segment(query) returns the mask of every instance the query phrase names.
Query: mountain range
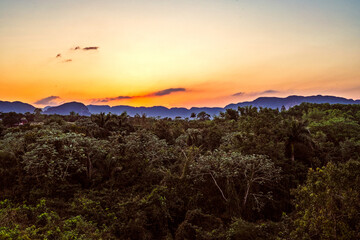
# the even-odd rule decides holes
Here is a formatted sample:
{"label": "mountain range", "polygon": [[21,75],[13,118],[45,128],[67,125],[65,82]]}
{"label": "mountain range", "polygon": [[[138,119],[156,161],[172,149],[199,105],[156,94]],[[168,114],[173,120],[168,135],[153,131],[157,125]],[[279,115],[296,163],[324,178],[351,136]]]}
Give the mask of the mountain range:
{"label": "mountain range", "polygon": [[5,112],[3,113],[11,112],[24,113],[29,112],[33,112],[35,108],[35,107],[29,104],[17,101],[12,102],[4,101],[0,101],[0,112]]}
{"label": "mountain range", "polygon": [[[264,107],[275,109],[279,109],[284,105],[286,109],[305,102],[310,103],[349,104],[360,104],[360,100],[356,100],[333,96],[324,96],[320,95],[314,96],[297,96],[293,95],[285,98],[275,97],[260,97],[252,101],[241,102],[227,105],[223,108],[217,107],[193,107],[189,109],[185,108],[167,108],[162,106],[146,107],[135,107],[123,105],[114,106],[104,105],[85,105],[79,102],[71,102],[56,106],[48,106],[43,109],[43,114],[52,114],[67,115],[71,112],[74,112],[80,115],[90,116],[92,114],[98,114],[102,112],[107,113],[120,114],[126,111],[130,116],[146,114],[146,116],[153,117],[168,117],[172,118],[179,117],[185,118],[190,117],[191,113],[198,113],[204,111],[212,116],[217,115],[221,112],[229,108],[234,109],[245,106]],[[34,112],[35,107],[29,104],[16,101],[14,102],[0,101],[0,112],[15,112],[19,113]]]}

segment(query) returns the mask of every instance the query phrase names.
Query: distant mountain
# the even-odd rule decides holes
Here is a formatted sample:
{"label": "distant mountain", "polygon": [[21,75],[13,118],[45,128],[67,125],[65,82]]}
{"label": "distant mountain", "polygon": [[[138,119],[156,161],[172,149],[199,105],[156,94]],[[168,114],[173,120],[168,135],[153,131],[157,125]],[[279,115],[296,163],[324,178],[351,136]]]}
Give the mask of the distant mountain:
{"label": "distant mountain", "polygon": [[[126,111],[130,116],[146,114],[146,116],[153,117],[168,117],[172,118],[179,117],[185,118],[190,117],[191,113],[197,114],[200,112],[204,111],[212,116],[218,114],[228,108],[236,109],[239,107],[249,106],[251,105],[255,107],[265,107],[274,109],[278,108],[280,110],[283,105],[287,109],[305,102],[322,104],[320,103],[339,104],[360,104],[360,100],[355,100],[332,96],[326,96],[318,95],[316,96],[289,96],[285,98],[273,97],[259,97],[253,101],[241,102],[227,105],[225,108],[211,107],[194,107],[190,109],[184,108],[167,108],[162,106],[146,107],[135,107],[123,105],[115,106],[112,107],[107,105],[90,105],[86,106],[82,103],[76,102],[71,102],[53,107],[46,107],[42,110],[44,114],[53,114],[68,115],[72,111],[81,115],[88,116],[92,114],[98,114],[102,112],[107,113],[120,114]],[[11,111],[20,113],[33,112],[35,107],[29,104],[18,102],[6,102],[0,101],[0,112],[11,112]]]}
{"label": "distant mountain", "polygon": [[90,112],[94,114],[97,114],[101,112],[107,113],[120,114],[125,111],[131,116],[138,114],[145,114],[150,117],[169,117],[174,118],[178,116],[183,118],[190,117],[191,113],[197,114],[200,112],[204,111],[212,116],[217,115],[221,112],[229,108],[236,109],[240,106],[241,107],[248,106],[272,108],[273,109],[279,108],[280,110],[283,105],[287,109],[300,104],[304,102],[312,103],[347,104],[360,104],[360,100],[355,101],[351,99],[341,98],[343,97],[327,96],[318,95],[316,96],[289,96],[285,98],[273,97],[259,97],[253,101],[241,102],[234,104],[228,104],[225,108],[221,108],[201,107],[203,108],[194,107],[190,109],[182,108],[167,108],[159,106],[151,107],[134,107],[121,105],[111,107],[107,105],[89,105],[87,106]]}
{"label": "distant mountain", "polygon": [[320,95],[314,96],[300,96],[292,95],[294,96],[289,96],[285,98],[271,97],[259,97],[253,101],[236,103],[237,104],[230,104],[225,107],[225,109],[231,108],[236,109],[239,107],[249,106],[260,107],[265,107],[274,109],[278,108],[280,110],[283,105],[287,109],[305,102],[308,103],[315,103],[320,104],[324,103],[335,104],[360,104],[360,100],[346,99],[346,98],[331,96],[324,96]]}
{"label": "distant mountain", "polygon": [[88,109],[83,103],[75,102],[70,102],[54,107],[50,107],[46,109],[43,113],[46,114],[51,114],[68,115],[71,113],[69,112],[74,112],[80,115],[90,116],[91,114]]}
{"label": "distant mountain", "polygon": [[33,113],[35,107],[29,104],[17,101],[13,102],[4,101],[0,101],[0,112],[6,113],[11,112],[24,113],[28,112]]}
{"label": "distant mountain", "polygon": [[211,115],[215,115],[219,113],[225,109],[221,108],[210,108],[206,107],[202,108],[198,108],[194,107],[190,109],[182,108],[167,108],[162,106],[146,107],[134,107],[123,105],[115,106],[111,107],[107,105],[87,105],[89,111],[94,114],[98,114],[101,112],[107,113],[120,114],[126,111],[128,115],[133,116],[137,114],[141,115],[145,114],[150,117],[171,117],[169,118],[181,117],[183,118],[190,117],[191,113],[195,113],[196,114],[200,112],[204,111]]}

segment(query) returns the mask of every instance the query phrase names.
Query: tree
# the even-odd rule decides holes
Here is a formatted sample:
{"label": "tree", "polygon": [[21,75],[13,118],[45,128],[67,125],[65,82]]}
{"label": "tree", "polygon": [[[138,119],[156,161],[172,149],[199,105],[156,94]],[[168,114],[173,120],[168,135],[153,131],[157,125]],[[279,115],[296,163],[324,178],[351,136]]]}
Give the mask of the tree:
{"label": "tree", "polygon": [[41,108],[35,108],[34,111],[35,116],[34,120],[37,122],[39,122],[43,120],[42,112],[43,112]]}
{"label": "tree", "polygon": [[3,124],[2,120],[0,120],[0,136],[1,136],[3,131],[5,128]]}
{"label": "tree", "polygon": [[[259,190],[259,186],[277,181],[280,177],[280,168],[277,168],[272,161],[265,156],[261,155],[245,155],[235,152],[214,151],[200,157],[190,165],[190,178],[199,178],[200,181],[206,181],[209,177],[218,190],[225,203],[231,201],[236,202],[240,200],[243,210],[248,207],[249,198],[253,199],[253,208],[260,209],[264,203],[264,199],[271,197],[271,192],[263,193]],[[236,186],[240,187],[234,191],[239,193],[235,195],[232,194],[232,197],[239,198],[241,195],[243,200],[237,199],[228,199],[234,189],[229,189],[231,182],[235,183],[231,186]],[[223,190],[227,188],[227,193]]]}
{"label": "tree", "polygon": [[157,165],[161,166],[161,162],[172,157],[169,154],[169,148],[165,140],[161,140],[155,135],[149,132],[143,130],[139,131],[130,134],[130,135],[125,137],[124,142],[125,151],[131,158],[145,160],[151,164]]}
{"label": "tree", "polygon": [[11,187],[15,185],[19,177],[21,171],[21,167],[18,160],[13,153],[11,153],[4,151],[0,150],[0,191],[4,190],[5,189],[11,189]]}
{"label": "tree", "polygon": [[290,149],[291,159],[293,161],[295,161],[295,145],[296,143],[300,143],[304,144],[308,146],[312,146],[312,141],[310,132],[307,126],[306,122],[293,119],[289,122],[288,121],[288,126],[286,130],[287,141],[287,145]]}
{"label": "tree", "polygon": [[239,111],[241,116],[248,116],[252,117],[256,115],[258,111],[257,108],[258,107],[254,107],[250,105],[251,106],[239,107],[238,106],[238,111]]}
{"label": "tree", "polygon": [[37,138],[35,143],[30,144],[28,151],[24,154],[23,161],[25,171],[32,177],[36,179],[40,183],[43,181],[48,181],[51,183],[64,182],[76,174],[85,172],[87,180],[91,181],[94,175],[94,162],[98,161],[105,158],[108,151],[105,141],[97,140],[93,138],[85,137],[83,135],[74,133],[67,133],[65,134],[59,131],[42,131]]}
{"label": "tree", "polygon": [[194,128],[190,128],[186,130],[186,132],[179,136],[176,140],[177,145],[184,147],[187,146],[195,146],[199,147],[203,144],[203,140],[202,131],[199,129]]}
{"label": "tree", "polygon": [[99,113],[101,114],[92,115],[92,119],[99,127],[104,128],[105,128],[108,123],[111,119],[112,116],[111,113],[106,114],[103,112]]}
{"label": "tree", "polygon": [[21,118],[24,116],[21,114],[19,114],[14,112],[10,112],[5,114],[4,113],[2,121],[5,126],[13,126],[19,123]]}
{"label": "tree", "polygon": [[208,114],[204,111],[201,112],[197,114],[197,119],[201,121],[210,120],[210,115]]}
{"label": "tree", "polygon": [[35,115],[40,115],[42,113],[42,109],[40,108],[35,108],[34,111]]}
{"label": "tree", "polygon": [[337,166],[333,163],[329,163],[325,167],[314,170],[310,169],[308,173],[308,177],[305,183],[292,192],[295,196],[296,216],[294,221],[295,229],[291,232],[290,239],[359,239],[360,237],[360,178],[360,162],[351,160],[344,164]]}
{"label": "tree", "polygon": [[233,109],[226,109],[225,115],[225,119],[230,120],[232,120],[237,121],[239,117],[239,112]]}
{"label": "tree", "polygon": [[73,111],[72,110],[67,118],[69,122],[74,122],[80,118],[80,117],[79,113],[76,113]]}

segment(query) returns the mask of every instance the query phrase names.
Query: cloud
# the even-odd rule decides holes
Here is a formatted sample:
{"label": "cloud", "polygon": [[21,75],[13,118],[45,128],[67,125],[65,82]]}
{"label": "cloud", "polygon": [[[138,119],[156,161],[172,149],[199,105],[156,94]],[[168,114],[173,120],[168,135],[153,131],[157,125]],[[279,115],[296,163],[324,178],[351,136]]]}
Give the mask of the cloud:
{"label": "cloud", "polygon": [[[91,46],[82,48],[79,46],[77,46],[73,48],[70,48],[71,51],[75,51],[79,50],[88,51],[95,50],[95,51],[99,49],[99,47],[97,46]],[[70,62],[73,60],[71,59],[67,59],[60,62],[64,63]],[[60,54],[59,52],[56,56],[56,58],[61,58],[62,56],[61,52]]]}
{"label": "cloud", "polygon": [[232,95],[233,96],[241,96],[245,94],[244,92],[238,92]]}
{"label": "cloud", "polygon": [[100,48],[97,46],[93,46],[81,48],[80,46],[76,46],[76,47],[69,49],[74,51],[78,50],[82,50],[86,51],[91,50],[96,50]]}
{"label": "cloud", "polygon": [[267,90],[257,93],[260,95],[266,94],[270,94],[279,93],[279,91],[275,90]]}
{"label": "cloud", "polygon": [[270,94],[277,94],[282,93],[281,91],[273,90],[270,89],[270,90],[261,91],[257,92],[240,92],[230,95],[233,97],[249,97],[260,96]]}
{"label": "cloud", "polygon": [[148,95],[151,96],[162,96],[172,94],[174,92],[183,92],[187,90],[184,88],[170,88],[168,89],[167,89],[155,92],[151,94]]}
{"label": "cloud", "polygon": [[106,102],[122,100],[129,99],[141,98],[152,97],[159,97],[171,94],[175,92],[181,92],[188,91],[184,88],[170,88],[168,89],[167,89],[159,91],[144,95],[132,96],[125,96],[111,97],[96,99],[94,99],[90,100],[94,103],[106,103]]}
{"label": "cloud", "polygon": [[134,98],[135,97],[127,96],[119,96],[117,97],[111,97],[99,99],[95,99],[91,101],[94,103],[105,103],[107,102],[119,100],[130,99]]}
{"label": "cloud", "polygon": [[96,46],[94,47],[85,47],[81,49],[85,51],[92,50],[96,50],[100,47]]}
{"label": "cloud", "polygon": [[39,100],[35,102],[34,103],[34,104],[43,105],[51,105],[56,103],[52,101],[58,99],[60,99],[60,97],[58,96],[50,96]]}

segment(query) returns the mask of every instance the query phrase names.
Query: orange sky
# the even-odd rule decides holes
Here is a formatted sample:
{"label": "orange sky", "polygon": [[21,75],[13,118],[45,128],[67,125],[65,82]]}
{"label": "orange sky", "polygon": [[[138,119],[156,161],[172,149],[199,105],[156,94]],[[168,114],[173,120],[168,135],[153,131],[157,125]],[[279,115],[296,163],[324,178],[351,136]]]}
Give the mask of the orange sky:
{"label": "orange sky", "polygon": [[[19,100],[33,104],[42,99],[52,96],[49,101],[44,100],[34,105],[43,106],[70,101],[79,101],[96,104],[146,106],[161,105],[169,107],[180,106],[224,106],[229,103],[255,99],[260,96],[275,96],[324,94],[359,99],[360,93],[360,2],[355,0],[283,1],[268,0],[256,1],[216,0],[180,1],[171,0],[97,1],[85,1],[5,0],[0,2],[0,100],[14,101]],[[98,47],[98,49],[83,50],[87,47]]]}

